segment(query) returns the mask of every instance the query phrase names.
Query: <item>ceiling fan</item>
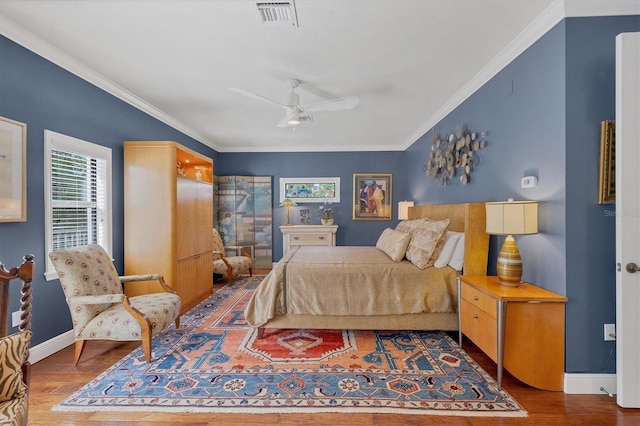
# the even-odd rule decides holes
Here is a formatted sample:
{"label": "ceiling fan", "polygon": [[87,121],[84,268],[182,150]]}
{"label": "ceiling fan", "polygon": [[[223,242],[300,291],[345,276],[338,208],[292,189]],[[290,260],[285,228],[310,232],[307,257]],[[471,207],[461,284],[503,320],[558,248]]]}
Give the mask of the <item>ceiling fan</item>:
{"label": "ceiling fan", "polygon": [[300,96],[294,91],[300,84],[300,80],[292,79],[289,83],[291,91],[286,105],[250,91],[236,88],[228,88],[235,92],[251,98],[263,101],[282,108],[286,111],[285,116],[282,120],[278,122],[277,127],[284,127],[295,126],[303,122],[309,122],[313,121],[312,116],[306,113],[311,112],[347,110],[354,108],[358,103],[360,99],[356,96],[352,96],[321,101],[304,105],[300,104]]}

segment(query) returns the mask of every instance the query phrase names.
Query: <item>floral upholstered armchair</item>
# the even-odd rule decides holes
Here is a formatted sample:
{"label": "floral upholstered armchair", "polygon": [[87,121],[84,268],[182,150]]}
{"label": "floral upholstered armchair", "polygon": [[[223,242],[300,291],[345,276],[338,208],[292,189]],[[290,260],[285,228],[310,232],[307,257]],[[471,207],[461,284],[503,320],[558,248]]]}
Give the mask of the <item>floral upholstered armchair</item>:
{"label": "floral upholstered armchair", "polygon": [[[119,276],[108,254],[98,245],[87,245],[51,252],[49,256],[58,274],[71,314],[76,344],[74,365],[78,363],[87,340],[111,340],[130,341],[141,340],[146,361],[150,363],[152,355],[151,344],[152,337],[162,331],[174,322],[177,329],[180,321],[181,299],[173,289],[165,283],[163,277],[157,274],[125,276]],[[127,297],[123,291],[123,283],[133,283],[142,281],[157,281],[162,292],[131,297]]]}
{"label": "floral upholstered armchair", "polygon": [[[218,231],[213,227],[213,265],[214,273],[225,275],[227,275],[229,284],[231,284],[233,280],[233,276],[248,270],[251,277],[252,276],[253,260],[244,247],[240,246],[224,246],[222,239]],[[227,250],[236,250],[237,253],[239,250],[242,255],[230,256],[225,255]]]}

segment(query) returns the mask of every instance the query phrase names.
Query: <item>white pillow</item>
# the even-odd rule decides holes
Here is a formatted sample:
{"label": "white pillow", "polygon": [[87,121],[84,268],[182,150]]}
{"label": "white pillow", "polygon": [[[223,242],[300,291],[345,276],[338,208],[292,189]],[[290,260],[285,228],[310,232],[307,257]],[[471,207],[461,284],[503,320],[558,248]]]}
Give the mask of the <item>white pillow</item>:
{"label": "white pillow", "polygon": [[439,254],[434,263],[434,267],[441,268],[447,265],[451,260],[458,242],[465,233],[452,231],[447,231],[444,239],[444,243]]}
{"label": "white pillow", "polygon": [[411,239],[411,235],[407,233],[395,230],[387,227],[380,236],[376,244],[376,247],[386,253],[393,261],[398,262],[404,258],[407,247]]}
{"label": "white pillow", "polygon": [[448,264],[457,271],[461,271],[463,267],[464,261],[464,253],[465,239],[465,235],[463,234],[458,241],[455,248],[451,258]]}

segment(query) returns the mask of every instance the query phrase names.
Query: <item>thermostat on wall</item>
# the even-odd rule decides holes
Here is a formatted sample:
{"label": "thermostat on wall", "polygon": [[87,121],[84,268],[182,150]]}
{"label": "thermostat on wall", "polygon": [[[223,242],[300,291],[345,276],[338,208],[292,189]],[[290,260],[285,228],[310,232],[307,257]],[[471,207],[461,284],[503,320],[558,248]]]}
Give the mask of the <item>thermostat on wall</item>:
{"label": "thermostat on wall", "polygon": [[521,188],[531,188],[537,186],[537,177],[535,176],[526,176],[521,179]]}

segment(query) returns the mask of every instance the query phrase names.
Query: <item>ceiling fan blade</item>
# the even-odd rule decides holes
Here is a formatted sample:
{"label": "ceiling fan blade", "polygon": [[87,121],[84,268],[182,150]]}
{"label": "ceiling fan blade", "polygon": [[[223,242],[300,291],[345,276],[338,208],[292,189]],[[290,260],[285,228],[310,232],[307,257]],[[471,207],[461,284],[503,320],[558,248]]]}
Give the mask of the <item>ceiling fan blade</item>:
{"label": "ceiling fan blade", "polygon": [[356,96],[350,96],[348,97],[340,98],[317,102],[305,105],[301,105],[299,108],[303,111],[308,112],[329,111],[333,111],[346,110],[354,108],[359,102],[359,98]]}
{"label": "ceiling fan blade", "polygon": [[271,99],[265,97],[261,95],[242,89],[234,88],[230,87],[229,90],[241,94],[250,98],[260,100],[273,105],[283,108],[287,108],[287,106],[280,103]]}

